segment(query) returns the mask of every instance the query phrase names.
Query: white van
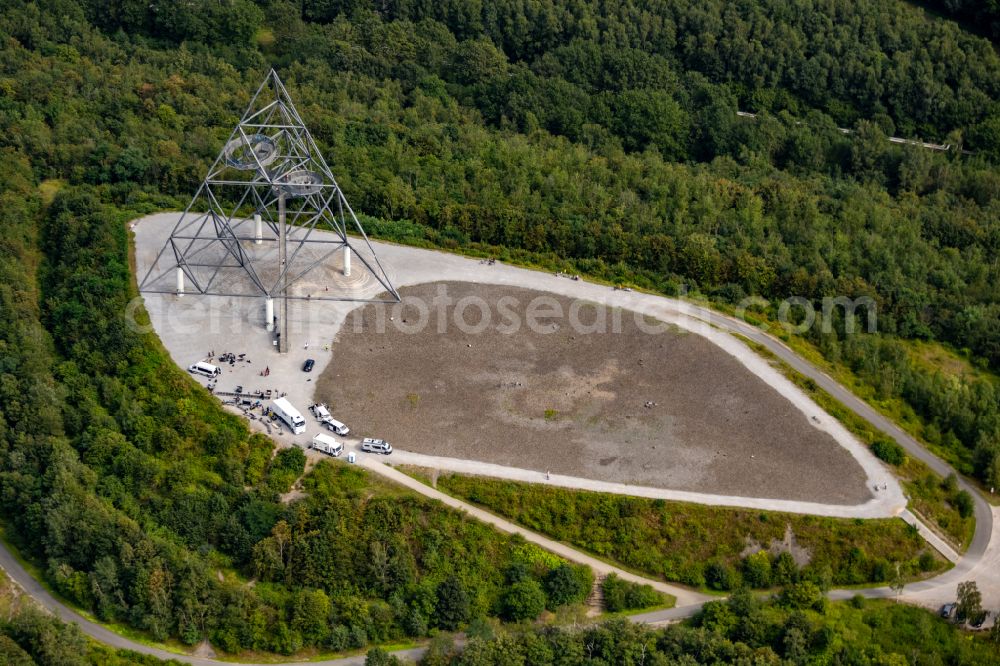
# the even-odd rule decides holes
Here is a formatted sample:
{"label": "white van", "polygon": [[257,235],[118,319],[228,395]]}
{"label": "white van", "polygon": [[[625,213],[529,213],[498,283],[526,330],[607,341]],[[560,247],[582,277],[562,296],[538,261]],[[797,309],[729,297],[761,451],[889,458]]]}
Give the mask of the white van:
{"label": "white van", "polygon": [[322,434],[316,434],[310,444],[310,448],[334,457],[339,457],[344,449],[343,444],[332,437]]}
{"label": "white van", "polygon": [[306,424],[304,419],[298,410],[285,398],[277,398],[271,402],[271,411],[296,435],[304,433],[306,429]]}
{"label": "white van", "polygon": [[384,440],[372,438],[364,438],[361,447],[363,451],[368,452],[388,455],[392,453],[392,448],[390,444]]}
{"label": "white van", "polygon": [[188,371],[193,374],[197,374],[211,378],[213,378],[221,374],[221,369],[214,365],[204,362],[198,362],[188,367]]}
{"label": "white van", "polygon": [[332,416],[331,415],[326,405],[322,403],[316,403],[311,405],[309,409],[312,414],[319,420],[322,421]]}
{"label": "white van", "polygon": [[330,417],[328,417],[321,422],[323,426],[341,436],[346,436],[350,431],[346,425]]}

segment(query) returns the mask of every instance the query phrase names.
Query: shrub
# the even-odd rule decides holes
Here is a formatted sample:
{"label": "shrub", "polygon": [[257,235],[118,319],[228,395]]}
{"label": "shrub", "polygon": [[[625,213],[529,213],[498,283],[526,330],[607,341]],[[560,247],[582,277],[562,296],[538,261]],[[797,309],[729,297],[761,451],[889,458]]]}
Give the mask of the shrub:
{"label": "shrub", "polygon": [[753,588],[765,588],[770,586],[771,582],[771,564],[769,554],[765,551],[758,551],[745,558],[743,562],[743,573],[744,581]]}
{"label": "shrub", "polygon": [[801,582],[785,587],[782,592],[780,598],[782,604],[790,608],[802,610],[818,607],[824,598],[818,586],[810,581],[801,581]]}
{"label": "shrub", "polygon": [[546,576],[544,582],[545,591],[547,598],[547,607],[551,609],[568,604],[581,602],[585,600],[590,588],[588,581],[589,576],[583,575],[569,564],[563,563],[549,572]]}
{"label": "shrub", "polygon": [[707,586],[711,589],[721,591],[725,591],[734,589],[740,585],[740,576],[733,568],[718,560],[713,560],[706,566],[705,573],[705,581]]}
{"label": "shrub", "polygon": [[885,439],[878,439],[871,446],[874,455],[888,464],[895,466],[900,466],[905,462],[906,458],[905,451],[898,444],[893,441]]}
{"label": "shrub", "polygon": [[375,647],[368,651],[365,660],[365,666],[391,666],[400,664],[398,658],[389,654],[380,647]]}
{"label": "shrub", "polygon": [[928,551],[923,551],[919,557],[918,564],[920,571],[925,572],[933,571],[937,565],[937,561],[933,554]]}
{"label": "shrub", "polygon": [[298,476],[304,472],[306,461],[305,453],[296,446],[281,449],[275,456],[271,466],[272,470],[283,470],[293,472]]}
{"label": "shrub", "polygon": [[535,619],[545,608],[546,596],[541,586],[535,579],[524,579],[510,586],[502,601],[501,615],[504,619],[514,622]]}
{"label": "shrub", "polygon": [[957,493],[954,498],[954,503],[959,513],[962,518],[968,518],[972,516],[974,511],[974,504],[972,496],[967,491],[963,490]]}
{"label": "shrub", "polygon": [[602,587],[605,611],[616,612],[626,610],[633,610],[651,607],[663,603],[663,596],[657,592],[649,585],[639,585],[622,579],[611,573],[603,582]]}

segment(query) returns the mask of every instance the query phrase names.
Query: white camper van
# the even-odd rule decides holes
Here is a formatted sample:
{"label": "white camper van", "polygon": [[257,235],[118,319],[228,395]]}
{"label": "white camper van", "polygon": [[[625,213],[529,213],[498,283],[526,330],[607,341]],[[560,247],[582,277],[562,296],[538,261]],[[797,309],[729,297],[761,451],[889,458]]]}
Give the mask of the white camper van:
{"label": "white camper van", "polygon": [[393,449],[389,443],[382,439],[378,439],[367,437],[363,439],[361,446],[362,451],[387,455],[391,454]]}
{"label": "white camper van", "polygon": [[297,409],[285,398],[277,398],[271,402],[271,411],[296,435],[304,433],[306,429],[305,420]]}
{"label": "white camper van", "polygon": [[316,434],[310,444],[310,448],[334,457],[340,456],[344,449],[343,444],[332,437],[324,434]]}
{"label": "white camper van", "polygon": [[221,369],[214,365],[204,362],[198,362],[188,367],[188,371],[193,374],[197,374],[211,378],[213,378],[221,374]]}

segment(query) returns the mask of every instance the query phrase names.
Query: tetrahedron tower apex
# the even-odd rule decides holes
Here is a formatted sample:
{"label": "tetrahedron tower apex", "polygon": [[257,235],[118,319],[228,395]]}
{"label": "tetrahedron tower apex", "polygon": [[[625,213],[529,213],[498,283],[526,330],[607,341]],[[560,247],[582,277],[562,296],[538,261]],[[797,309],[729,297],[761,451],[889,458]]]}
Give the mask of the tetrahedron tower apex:
{"label": "tetrahedron tower apex", "polygon": [[[399,302],[399,298],[360,223],[275,69],[270,69],[245,110],[139,287],[142,292],[228,296],[265,297],[270,308],[276,297],[283,304],[289,299]],[[342,276],[351,276],[351,255],[357,259],[357,269],[378,282],[383,297],[364,296],[348,284],[326,284],[322,294],[307,293],[304,285],[316,269],[338,260]]]}

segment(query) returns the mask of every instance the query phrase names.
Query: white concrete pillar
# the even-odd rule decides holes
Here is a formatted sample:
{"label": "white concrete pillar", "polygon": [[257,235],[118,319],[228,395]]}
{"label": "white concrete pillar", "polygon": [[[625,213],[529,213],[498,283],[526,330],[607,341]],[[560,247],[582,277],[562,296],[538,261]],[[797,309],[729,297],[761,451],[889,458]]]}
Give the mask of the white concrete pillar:
{"label": "white concrete pillar", "polygon": [[266,297],[265,302],[265,310],[266,330],[270,332],[274,330],[274,307],[273,298],[269,297]]}
{"label": "white concrete pillar", "polygon": [[351,249],[349,246],[345,246],[344,251],[344,266],[343,273],[345,277],[349,277],[351,270]]}
{"label": "white concrete pillar", "polygon": [[255,244],[262,244],[262,219],[260,214],[254,214],[255,234]]}
{"label": "white concrete pillar", "polygon": [[181,266],[176,266],[176,292],[178,296],[183,296],[185,289],[185,277],[184,272]]}

